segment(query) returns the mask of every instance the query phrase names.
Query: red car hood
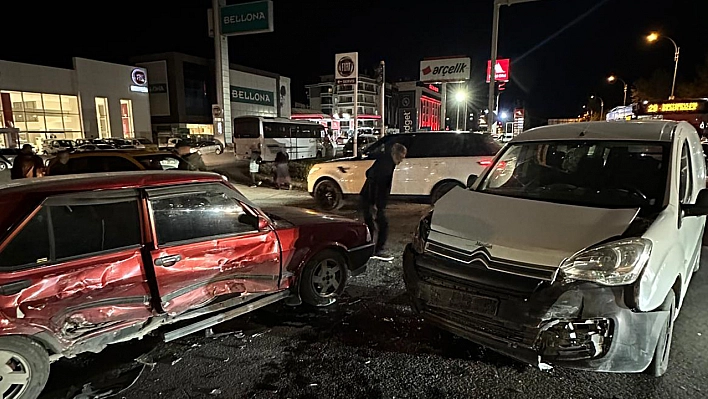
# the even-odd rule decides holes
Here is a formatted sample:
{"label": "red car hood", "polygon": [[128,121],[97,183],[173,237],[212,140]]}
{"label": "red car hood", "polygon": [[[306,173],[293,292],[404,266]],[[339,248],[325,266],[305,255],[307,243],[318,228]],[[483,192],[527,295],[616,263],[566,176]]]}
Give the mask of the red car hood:
{"label": "red car hood", "polygon": [[289,207],[267,207],[261,209],[276,222],[286,221],[296,226],[311,225],[337,223],[357,223],[354,221],[347,218],[334,215],[331,215],[305,209]]}

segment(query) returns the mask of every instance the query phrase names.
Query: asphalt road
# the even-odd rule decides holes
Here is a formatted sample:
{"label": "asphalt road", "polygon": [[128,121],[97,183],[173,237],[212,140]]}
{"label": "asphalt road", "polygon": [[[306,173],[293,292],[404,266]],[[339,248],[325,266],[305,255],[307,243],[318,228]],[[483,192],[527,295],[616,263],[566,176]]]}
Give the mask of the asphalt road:
{"label": "asphalt road", "polygon": [[[210,331],[197,333],[170,343],[162,343],[158,336],[111,346],[99,354],[88,354],[55,363],[43,399],[71,398],[84,399],[104,397],[109,392],[126,399],[171,398],[540,398],[708,398],[708,314],[702,301],[708,291],[708,266],[704,265],[694,278],[675,328],[670,367],[666,375],[659,379],[639,374],[628,375],[591,373],[564,369],[545,371],[512,360],[431,326],[412,312],[404,293],[400,256],[390,263],[370,260],[368,272],[351,279],[343,298],[331,308],[317,309],[304,306],[292,308],[277,304],[220,325]],[[388,210],[391,223],[390,249],[399,255],[428,206],[423,204],[393,202]],[[250,198],[262,206],[285,205],[312,208],[314,203],[307,193],[263,188],[238,187]],[[236,165],[225,155],[206,161],[235,182],[246,178],[241,171],[245,165]],[[338,212],[346,216],[357,217],[352,205]]]}
{"label": "asphalt road", "polygon": [[[163,343],[155,338],[112,346],[100,354],[64,360],[52,365],[52,376],[44,398],[91,398],[90,392],[106,392],[101,388],[112,384],[113,392],[122,391],[116,397],[141,399],[150,398],[447,398],[695,398],[708,397],[708,358],[705,354],[708,335],[708,319],[702,300],[708,290],[708,267],[703,267],[695,276],[676,326],[669,370],[661,380],[639,374],[629,375],[590,373],[564,369],[545,371],[517,362],[430,326],[412,312],[405,297],[401,274],[401,260],[399,256],[393,263],[370,261],[368,273],[351,279],[344,298],[332,307],[323,310],[306,307],[290,308],[279,304],[257,311],[214,328],[210,333],[200,332],[170,343]],[[392,250],[401,253],[420,217],[428,208],[425,204],[393,203],[390,208]],[[313,202],[305,192],[240,187],[248,197],[261,204],[313,207]],[[340,214],[355,216],[354,207],[345,207]],[[138,375],[132,386],[122,390]]]}

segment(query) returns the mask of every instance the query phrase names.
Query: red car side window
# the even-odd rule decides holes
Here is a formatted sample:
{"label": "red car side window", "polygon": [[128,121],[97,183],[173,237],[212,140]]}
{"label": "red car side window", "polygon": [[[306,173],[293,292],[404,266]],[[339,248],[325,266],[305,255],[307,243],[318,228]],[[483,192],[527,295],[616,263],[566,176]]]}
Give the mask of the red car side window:
{"label": "red car side window", "polygon": [[201,192],[194,192],[160,198],[155,198],[151,200],[158,242],[161,245],[168,243],[180,242],[215,236],[231,235],[257,231],[253,223],[253,216],[241,206],[240,202],[230,196],[219,187],[210,187]]}

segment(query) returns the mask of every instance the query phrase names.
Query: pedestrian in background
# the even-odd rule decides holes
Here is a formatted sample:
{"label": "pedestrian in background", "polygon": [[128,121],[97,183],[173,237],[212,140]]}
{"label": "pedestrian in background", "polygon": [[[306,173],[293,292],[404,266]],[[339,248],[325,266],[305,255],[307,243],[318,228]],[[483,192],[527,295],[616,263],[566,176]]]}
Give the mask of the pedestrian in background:
{"label": "pedestrian in background", "polygon": [[11,179],[18,179],[34,177],[42,177],[45,173],[44,161],[41,157],[35,154],[33,147],[29,144],[24,144],[18,156],[14,159],[11,171]]}
{"label": "pedestrian in background", "polygon": [[291,183],[291,179],[289,173],[288,156],[283,152],[278,152],[275,159],[275,183],[276,189],[287,188],[289,191]]}
{"label": "pedestrian in background", "polygon": [[58,153],[56,157],[51,160],[48,166],[47,171],[47,175],[50,176],[63,175],[70,174],[71,172],[68,165],[69,157],[69,150],[63,150]]}
{"label": "pedestrian in background", "polygon": [[192,147],[190,143],[186,140],[182,140],[175,145],[175,150],[177,154],[186,162],[186,164],[180,163],[179,169],[185,170],[200,171],[207,171],[206,166],[201,156],[198,151],[192,151]]}
{"label": "pedestrian in background", "polygon": [[375,239],[375,252],[372,258],[387,261],[391,261],[395,258],[387,253],[385,247],[388,236],[388,222],[385,211],[391,190],[393,174],[396,166],[402,162],[407,153],[406,147],[399,143],[394,143],[388,152],[379,157],[366,172],[366,181],[360,194],[360,206],[366,223]]}
{"label": "pedestrian in background", "polygon": [[249,170],[252,182],[251,183],[251,187],[256,187],[261,184],[257,180],[256,174],[260,171],[260,167],[261,159],[259,150],[252,147],[250,155]]}

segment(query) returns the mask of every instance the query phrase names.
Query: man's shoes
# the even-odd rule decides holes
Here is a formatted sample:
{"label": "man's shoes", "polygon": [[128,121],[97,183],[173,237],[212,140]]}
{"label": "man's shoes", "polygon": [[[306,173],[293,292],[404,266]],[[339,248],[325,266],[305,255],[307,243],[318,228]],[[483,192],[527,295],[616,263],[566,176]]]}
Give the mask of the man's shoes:
{"label": "man's shoes", "polygon": [[373,259],[379,260],[383,261],[390,262],[394,260],[394,256],[390,255],[386,251],[382,250],[379,250],[375,252],[375,254],[370,258]]}

